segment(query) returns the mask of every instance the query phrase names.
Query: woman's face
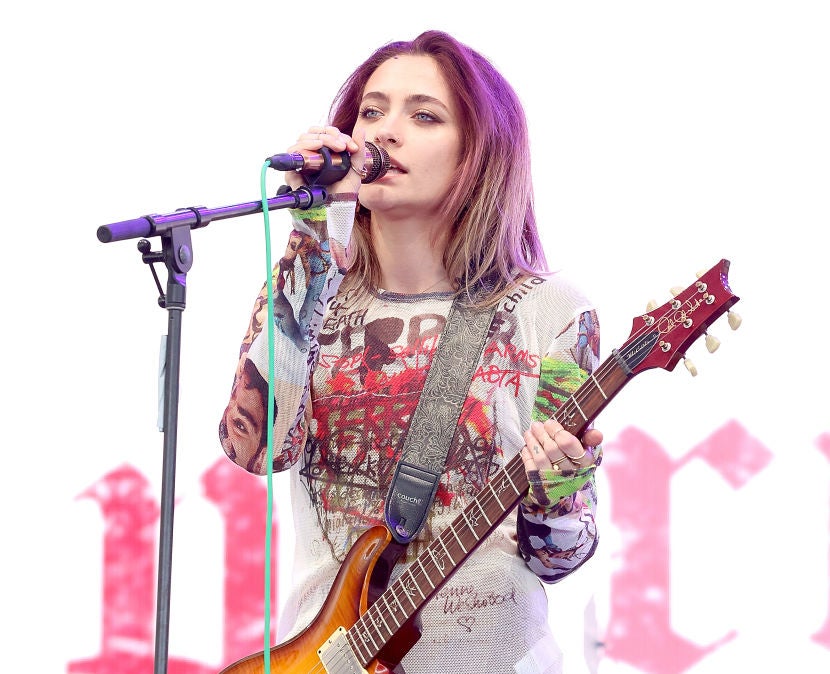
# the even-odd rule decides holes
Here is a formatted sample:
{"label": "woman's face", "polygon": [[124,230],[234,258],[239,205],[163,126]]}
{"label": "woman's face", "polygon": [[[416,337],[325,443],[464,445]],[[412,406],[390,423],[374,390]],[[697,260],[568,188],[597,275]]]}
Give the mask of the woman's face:
{"label": "woman's face", "polygon": [[460,161],[461,137],[456,101],[436,63],[430,56],[401,55],[387,60],[376,69],[366,84],[355,129],[364,129],[367,140],[383,146],[390,154],[391,168],[381,179],[360,188],[360,202],[377,215],[385,214],[400,217],[431,215],[439,210],[450,188]]}

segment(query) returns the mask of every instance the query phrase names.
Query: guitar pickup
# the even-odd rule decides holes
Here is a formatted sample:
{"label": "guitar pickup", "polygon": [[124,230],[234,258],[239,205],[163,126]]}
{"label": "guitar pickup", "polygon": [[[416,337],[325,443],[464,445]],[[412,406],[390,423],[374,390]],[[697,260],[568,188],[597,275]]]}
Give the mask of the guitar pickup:
{"label": "guitar pickup", "polygon": [[368,674],[350,646],[346,637],[346,630],[341,626],[321,645],[317,652],[327,674]]}

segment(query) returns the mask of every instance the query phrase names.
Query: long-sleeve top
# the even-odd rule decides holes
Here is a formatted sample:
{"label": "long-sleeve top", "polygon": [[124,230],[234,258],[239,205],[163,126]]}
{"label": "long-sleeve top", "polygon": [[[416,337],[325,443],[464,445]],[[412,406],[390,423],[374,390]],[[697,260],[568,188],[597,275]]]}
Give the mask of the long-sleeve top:
{"label": "long-sleeve top", "polygon": [[[406,295],[378,290],[340,290],[343,273],[335,253],[348,243],[355,202],[346,201],[309,211],[293,211],[294,227],[286,254],[274,270],[274,380],[275,400],[273,470],[291,470],[291,495],[295,533],[294,584],[280,623],[281,639],[293,636],[309,624],[318,612],[349,549],[367,528],[384,523],[384,500],[452,301],[452,293]],[[546,592],[538,580],[555,583],[589,559],[596,546],[594,466],[580,472],[569,493],[550,473],[531,476],[531,491],[421,610],[423,636],[402,661],[407,674],[513,672],[554,674],[561,671],[561,655],[548,627]],[[599,357],[599,328],[593,305],[560,274],[527,278],[500,301],[472,380],[428,520],[392,575],[396,577],[523,446],[522,434],[533,420],[547,420],[593,370]],[[225,452],[248,471],[266,472],[266,399],[262,387],[268,375],[266,288],[256,300],[249,330],[243,343],[231,400],[219,430]]]}

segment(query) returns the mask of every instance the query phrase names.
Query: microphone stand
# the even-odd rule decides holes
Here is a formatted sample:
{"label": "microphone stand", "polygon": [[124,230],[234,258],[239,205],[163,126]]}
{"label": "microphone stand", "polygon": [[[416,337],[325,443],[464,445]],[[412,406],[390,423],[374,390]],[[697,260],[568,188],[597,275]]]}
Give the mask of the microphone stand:
{"label": "microphone stand", "polygon": [[[190,230],[206,226],[211,221],[247,215],[263,211],[263,201],[258,201],[210,209],[203,207],[189,207],[164,215],[151,215],[101,226],[97,231],[97,238],[103,243],[140,237],[138,245],[144,263],[149,265],[159,292],[158,305],[168,310],[168,330],[165,353],[163,427],[164,432],[157,590],[154,674],[167,673],[174,508],[182,314],[185,308],[186,276],[193,263],[193,254]],[[267,200],[268,210],[287,208],[306,209],[322,204],[328,195],[323,185],[312,185],[292,191],[286,185],[279,188],[277,196]],[[153,264],[162,261],[168,269],[167,292],[163,292]],[[152,252],[150,241],[143,237],[161,236],[161,251]]]}

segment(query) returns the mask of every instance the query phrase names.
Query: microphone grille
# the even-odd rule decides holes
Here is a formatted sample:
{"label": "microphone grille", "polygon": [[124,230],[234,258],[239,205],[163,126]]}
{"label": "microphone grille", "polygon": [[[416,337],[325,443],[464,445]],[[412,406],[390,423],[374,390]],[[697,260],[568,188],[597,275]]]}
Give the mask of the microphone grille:
{"label": "microphone grille", "polygon": [[391,164],[391,160],[389,155],[385,149],[367,140],[365,144],[367,155],[371,155],[371,167],[368,161],[366,163],[367,175],[360,181],[364,184],[370,183],[382,177],[388,170]]}

